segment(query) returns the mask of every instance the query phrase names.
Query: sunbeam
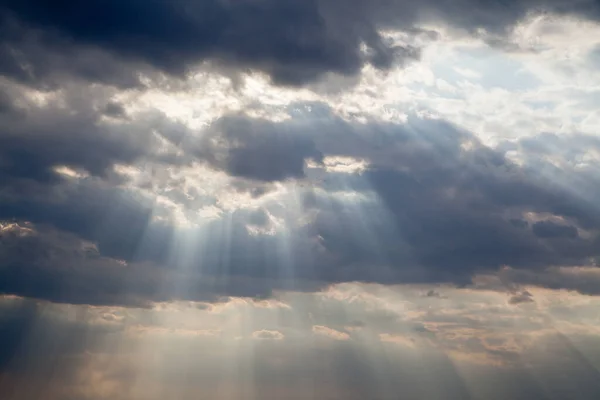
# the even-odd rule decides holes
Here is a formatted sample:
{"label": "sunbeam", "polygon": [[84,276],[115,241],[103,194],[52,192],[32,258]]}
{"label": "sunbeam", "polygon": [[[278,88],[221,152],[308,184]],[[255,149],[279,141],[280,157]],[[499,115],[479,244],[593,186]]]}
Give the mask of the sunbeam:
{"label": "sunbeam", "polygon": [[597,0],[513,0],[495,1],[317,0],[101,0],[78,1],[0,0],[0,400],[17,400],[296,400],[597,400],[600,396],[600,227],[600,146],[598,108],[600,100],[600,6]]}

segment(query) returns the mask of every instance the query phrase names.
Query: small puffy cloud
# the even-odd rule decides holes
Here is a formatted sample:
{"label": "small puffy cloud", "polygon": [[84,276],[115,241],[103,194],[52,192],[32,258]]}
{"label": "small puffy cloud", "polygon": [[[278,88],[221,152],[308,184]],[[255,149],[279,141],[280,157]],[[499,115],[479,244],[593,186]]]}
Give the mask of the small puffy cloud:
{"label": "small puffy cloud", "polygon": [[403,336],[399,335],[393,335],[385,333],[379,335],[380,340],[383,342],[392,343],[400,345],[411,348],[415,348],[415,342],[413,338]]}
{"label": "small puffy cloud", "polygon": [[509,300],[509,304],[513,304],[530,303],[534,302],[534,300],[532,294],[525,290],[511,296]]}
{"label": "small puffy cloud", "polygon": [[424,297],[433,298],[438,298],[443,299],[448,298],[439,292],[433,289],[429,289],[424,295]]}
{"label": "small puffy cloud", "polygon": [[277,331],[265,330],[259,330],[261,331],[257,331],[253,332],[252,337],[256,339],[271,340],[281,340],[285,337],[284,336],[281,332]]}
{"label": "small puffy cloud", "polygon": [[337,340],[347,340],[351,337],[347,333],[343,332],[325,326],[317,325],[312,326],[312,330],[315,334],[328,337]]}

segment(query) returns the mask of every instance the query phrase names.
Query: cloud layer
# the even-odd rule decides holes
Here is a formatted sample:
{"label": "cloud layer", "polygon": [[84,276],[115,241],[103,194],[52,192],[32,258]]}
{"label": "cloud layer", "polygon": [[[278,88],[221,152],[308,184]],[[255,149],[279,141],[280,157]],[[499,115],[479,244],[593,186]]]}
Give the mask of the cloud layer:
{"label": "cloud layer", "polygon": [[479,289],[439,288],[441,297],[426,296],[427,288],[408,285],[393,288],[379,285],[343,284],[318,293],[281,293],[278,300],[254,300],[230,299],[214,304],[186,302],[159,303],[152,309],[58,305],[5,297],[0,300],[0,338],[5,345],[1,353],[0,366],[3,372],[0,390],[16,399],[47,396],[59,399],[161,398],[166,392],[179,398],[238,398],[243,395],[265,398],[294,398],[317,397],[394,399],[400,392],[406,399],[503,399],[507,397],[522,399],[596,398],[598,391],[598,325],[594,322],[597,298],[532,288],[533,302],[514,304],[506,294]]}
{"label": "cloud layer", "polygon": [[63,75],[73,75],[87,80],[130,86],[141,83],[137,73],[158,70],[177,75],[185,74],[193,66],[206,60],[238,70],[255,69],[268,73],[276,84],[300,85],[317,79],[328,72],[354,76],[366,63],[384,69],[404,60],[418,58],[418,48],[409,43],[393,44],[380,32],[390,30],[414,32],[423,24],[442,23],[477,34],[484,32],[490,43],[506,47],[503,36],[508,29],[532,12],[548,12],[563,15],[583,15],[593,18],[598,16],[598,5],[593,1],[581,1],[573,4],[555,0],[508,1],[501,4],[468,0],[450,4],[442,2],[374,1],[354,0],[350,3],[332,0],[240,1],[207,0],[200,2],[181,0],[172,2],[158,1],[91,1],[84,5],[72,1],[50,6],[47,2],[35,0],[19,1],[5,0],[0,9],[4,28],[0,37],[3,59],[1,72],[23,82],[52,85]]}
{"label": "cloud layer", "polygon": [[[597,193],[587,183],[595,179],[591,169],[565,166],[549,180],[543,170],[556,167],[539,156],[538,146],[548,142],[543,135],[494,149],[483,144],[475,135],[443,121],[411,115],[405,123],[349,122],[335,116],[324,104],[311,104],[309,114],[281,122],[238,116],[225,116],[198,132],[155,115],[153,129],[134,118],[112,122],[90,108],[57,109],[52,105],[28,108],[22,120],[10,113],[2,139],[7,142],[1,218],[28,221],[43,229],[21,238],[18,225],[6,225],[8,249],[29,248],[28,268],[42,268],[57,276],[40,278],[22,266],[25,260],[19,250],[4,251],[4,292],[35,297],[35,281],[40,279],[39,297],[57,300],[43,290],[54,282],[83,279],[86,289],[73,296],[90,295],[105,290],[94,282],[100,277],[116,287],[109,290],[126,298],[132,295],[154,300],[180,296],[202,299],[207,285],[193,286],[195,275],[226,282],[237,279],[263,280],[254,290],[249,283],[242,293],[261,296],[295,282],[299,288],[349,281],[390,283],[403,282],[436,282],[469,283],[472,276],[508,266],[518,270],[539,271],[552,267],[590,265],[598,255],[599,214],[592,200]],[[227,177],[234,185],[224,197],[246,193],[252,204],[236,209],[224,209],[223,199],[190,190],[184,179],[177,182],[169,170],[202,165]],[[133,182],[118,166],[139,160],[165,170],[170,211],[159,204],[151,186],[158,180],[150,174],[148,183]],[[173,209],[193,213],[194,206],[216,208],[216,219],[206,221],[196,216],[196,226],[180,226],[170,217]],[[116,264],[111,258],[130,263],[126,272],[100,267],[83,267],[87,262]],[[158,270],[162,279],[186,281],[183,288],[156,289]],[[98,260],[78,250],[80,240],[97,245]],[[522,163],[510,161],[507,150],[519,145]],[[47,120],[39,132],[30,127],[50,113],[60,124]],[[136,275],[140,281],[129,288],[123,274]],[[76,266],[67,280],[60,271],[68,263]],[[47,251],[59,251],[60,262],[48,260]],[[67,284],[60,292],[69,300],[68,293],[75,288]],[[590,151],[595,141],[581,135]],[[69,232],[56,241],[54,230]],[[553,158],[570,156],[554,151]],[[56,140],[56,148],[44,140]]]}
{"label": "cloud layer", "polygon": [[600,399],[597,312],[600,292],[600,144],[599,3],[594,0],[461,1],[349,0],[102,0],[78,1],[0,0],[0,398],[65,400],[208,399],[529,399]]}

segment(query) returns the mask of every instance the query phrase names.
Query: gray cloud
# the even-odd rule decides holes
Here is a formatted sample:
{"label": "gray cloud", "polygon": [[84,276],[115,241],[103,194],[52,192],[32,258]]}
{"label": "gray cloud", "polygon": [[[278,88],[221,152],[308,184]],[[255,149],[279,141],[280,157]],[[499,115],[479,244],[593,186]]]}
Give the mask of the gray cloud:
{"label": "gray cloud", "polygon": [[533,296],[528,291],[524,290],[511,296],[509,300],[509,304],[514,304],[529,303],[534,302]]}
{"label": "gray cloud", "polygon": [[500,274],[507,282],[511,282],[523,285],[534,285],[554,289],[563,289],[577,291],[584,294],[593,295],[599,295],[600,273],[596,263],[588,267],[553,267],[538,271],[520,270],[509,268],[502,270]]}
{"label": "gray cloud", "polygon": [[[295,85],[315,79],[324,72],[331,71],[347,74],[357,73],[364,62],[370,62],[381,68],[389,67],[395,58],[408,58],[416,56],[410,48],[396,48],[386,45],[370,21],[361,21],[352,16],[347,20],[328,5],[316,1],[256,2],[229,3],[211,0],[198,3],[188,1],[141,3],[137,1],[121,2],[91,2],[84,8],[75,3],[66,3],[60,7],[48,7],[44,2],[30,1],[23,3],[4,1],[1,9],[6,25],[3,40],[3,55],[2,72],[24,81],[35,81],[56,75],[61,66],[86,79],[128,85],[136,81],[131,69],[142,63],[173,74],[181,74],[194,64],[207,59],[234,66],[262,70],[270,74],[275,82]],[[372,55],[361,55],[359,45],[364,42],[371,48]],[[71,64],[64,62],[71,53],[78,54]],[[353,29],[341,31],[345,22],[352,23]],[[104,61],[108,69],[98,68],[98,61]],[[121,66],[129,61],[129,70]],[[17,53],[11,50],[15,48],[22,50]]]}
{"label": "gray cloud", "polygon": [[[163,265],[141,260],[132,262],[102,256],[96,248],[76,236],[47,228],[24,224],[3,229],[0,233],[0,243],[2,247],[0,254],[0,292],[62,303],[101,305],[122,305],[134,307],[146,307],[153,302],[168,301],[177,299],[215,302],[224,296],[269,297],[273,288],[283,288],[286,282],[278,279],[273,271],[260,271],[242,274],[240,270],[227,271],[219,270],[219,264],[209,268],[201,268],[195,263],[192,271],[184,269],[190,264],[200,261],[198,256],[186,262],[166,259]],[[139,245],[139,251],[149,257],[147,246],[154,246],[161,252],[158,256],[167,259],[170,255],[170,242],[156,240],[145,241],[140,239],[131,246]],[[106,253],[115,252],[120,248],[111,248],[108,242]],[[238,261],[233,254],[234,262],[241,263],[243,259]],[[214,262],[219,260],[201,259]],[[258,276],[264,279],[252,279]]]}
{"label": "gray cloud", "polygon": [[113,117],[118,116],[118,108],[110,99],[112,92],[82,87],[66,87],[61,92],[49,94],[50,100],[45,104],[38,104],[27,98],[20,89],[7,83],[0,89],[11,101],[11,106],[0,113],[0,175],[5,181],[17,179],[42,182],[60,179],[52,168],[60,166],[65,166],[84,171],[96,176],[106,176],[114,164],[131,164],[145,156],[151,157],[158,146],[157,140],[151,130],[161,127],[161,116],[147,116],[136,121],[116,120],[108,123],[101,118],[108,112]]}
{"label": "gray cloud", "polygon": [[532,224],[532,230],[535,235],[541,238],[561,238],[559,237],[568,238],[577,238],[578,234],[577,230],[574,226],[560,224],[549,221],[542,221]]}
{"label": "gray cloud", "polygon": [[215,123],[204,133],[198,143],[183,143],[182,147],[190,152],[190,146],[194,146],[193,153],[198,157],[207,161],[216,168],[224,169],[229,175],[263,181],[279,181],[288,178],[304,178],[304,169],[306,160],[310,158],[320,162],[323,156],[317,149],[311,136],[301,134],[293,129],[287,130],[264,121],[232,116],[223,118]]}
{"label": "gray cloud", "polygon": [[[422,2],[353,0],[349,3],[332,0],[241,1],[235,2],[213,0],[198,2],[179,0],[174,2],[108,1],[90,1],[84,6],[71,0],[51,7],[45,2],[37,0],[4,0],[0,9],[4,29],[0,32],[1,72],[22,81],[37,84],[55,84],[61,75],[70,74],[89,80],[128,86],[140,84],[135,71],[150,73],[152,68],[181,76],[194,65],[206,60],[240,70],[253,69],[267,72],[275,83],[297,85],[316,80],[327,71],[352,76],[368,63],[384,70],[397,62],[418,58],[418,49],[408,44],[390,44],[378,31],[386,29],[399,29],[415,34],[418,24],[435,22],[447,24],[476,34],[479,28],[486,29],[500,44],[505,30],[532,11],[540,10],[564,14],[575,14],[595,18],[599,15],[596,2],[588,1],[567,4],[558,0],[509,1],[501,4],[468,0],[450,3],[431,1]],[[366,52],[361,51],[362,44],[368,48]]]}
{"label": "gray cloud", "polygon": [[[60,131],[56,135],[68,135],[56,143],[75,142],[73,151],[61,147],[39,146],[37,140],[23,141],[29,130],[18,136],[1,135],[11,149],[21,148],[38,162],[31,164],[22,158],[24,174],[16,174],[11,165],[3,172],[7,177],[0,192],[0,218],[22,220],[64,231],[97,244],[101,257],[122,259],[140,268],[92,268],[74,272],[68,279],[66,271],[51,268],[58,263],[47,258],[48,251],[41,246],[32,265],[44,265],[39,275],[24,275],[21,267],[8,267],[3,292],[58,300],[59,288],[51,285],[74,281],[64,292],[73,302],[129,302],[128,290],[141,299],[202,298],[226,294],[264,296],[280,288],[313,289],[329,282],[361,281],[376,282],[448,282],[466,285],[474,274],[497,269],[505,265],[521,270],[540,271],[550,266],[586,265],[599,251],[597,232],[600,227],[597,208],[588,200],[587,186],[575,186],[588,171],[580,168],[564,168],[557,180],[547,180],[535,152],[523,168],[505,158],[502,147],[496,151],[480,143],[473,135],[444,122],[411,117],[405,125],[372,121],[362,124],[343,121],[323,110],[318,116],[275,123],[241,116],[223,118],[203,132],[192,133],[163,119],[154,119],[159,131],[182,151],[176,158],[157,158],[155,147],[144,138],[146,126],[126,118],[123,125],[140,131],[128,154],[129,136],[115,134],[124,128],[98,124],[95,116],[78,125],[100,144],[89,145],[89,139],[80,139],[76,129]],[[178,165],[196,160],[244,180],[245,190],[263,182],[300,178],[311,184],[295,188],[300,207],[299,214],[290,214],[286,204],[268,200],[257,210],[226,211],[221,218],[197,228],[176,228],[171,222],[154,220],[158,207],[150,196],[139,194],[102,172],[115,163],[135,163],[136,158]],[[356,157],[370,164],[363,173],[325,172],[325,156]],[[72,165],[99,176],[79,180],[47,179],[37,171],[50,173],[52,165]],[[525,224],[524,215],[530,212],[557,216],[566,221],[563,226],[547,221]],[[114,288],[116,299],[106,299],[101,285],[92,284],[105,278],[110,288],[120,273],[129,276]],[[161,269],[175,285],[163,293],[156,287]],[[190,193],[177,194],[177,185],[170,197],[185,209]],[[91,262],[79,256],[65,256],[63,265]],[[14,253],[4,262],[8,265],[24,265]],[[52,109],[52,120],[62,121],[61,110]],[[273,228],[271,218],[286,227],[286,232]],[[16,126],[37,126],[26,118]],[[52,138],[54,125],[42,126]],[[347,200],[343,193],[353,193],[360,198]],[[305,163],[310,158],[319,162],[310,168]],[[102,126],[105,131],[87,130],[89,126]],[[47,115],[40,111],[31,113],[31,118]],[[576,226],[589,232],[578,236]],[[142,263],[157,265],[146,270]],[[104,112],[105,101],[97,113]]]}

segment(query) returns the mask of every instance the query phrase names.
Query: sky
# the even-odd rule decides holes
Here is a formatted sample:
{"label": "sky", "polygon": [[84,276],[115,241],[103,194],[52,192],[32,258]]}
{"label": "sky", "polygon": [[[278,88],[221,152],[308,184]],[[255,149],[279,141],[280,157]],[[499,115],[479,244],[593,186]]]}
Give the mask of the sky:
{"label": "sky", "polygon": [[600,396],[600,190],[600,3],[596,0],[99,0],[0,0],[0,398],[10,400],[278,400],[282,399],[367,400],[597,400]]}

